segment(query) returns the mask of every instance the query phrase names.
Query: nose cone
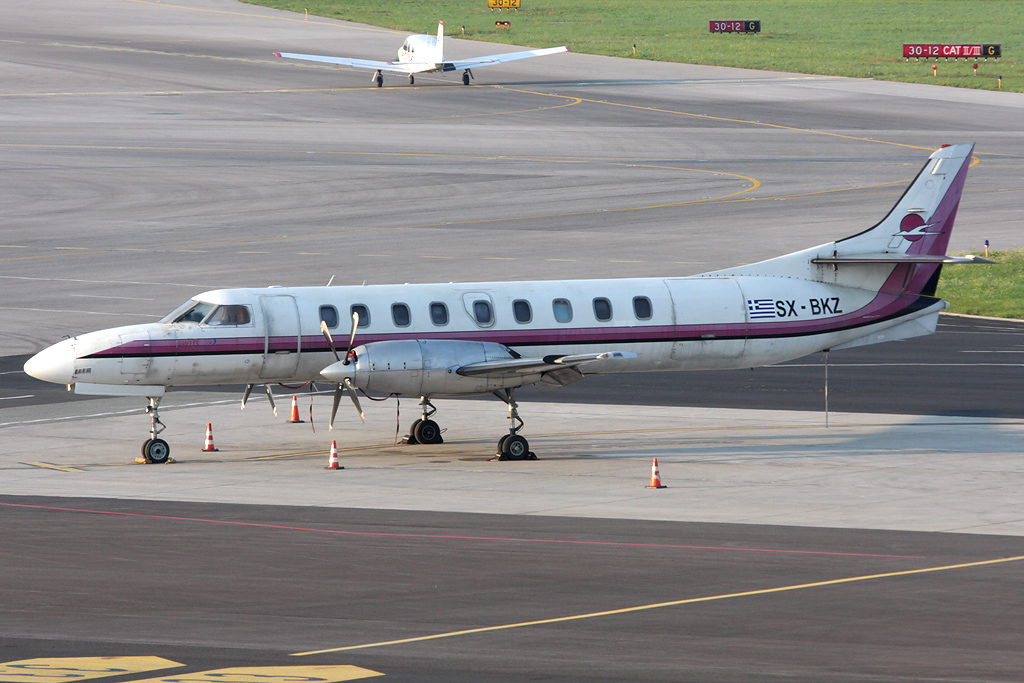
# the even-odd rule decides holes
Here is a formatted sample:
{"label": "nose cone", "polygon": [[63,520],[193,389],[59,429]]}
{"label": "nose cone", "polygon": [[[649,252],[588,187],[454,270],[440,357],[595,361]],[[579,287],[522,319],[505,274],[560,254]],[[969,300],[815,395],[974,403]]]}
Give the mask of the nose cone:
{"label": "nose cone", "polygon": [[74,368],[75,354],[70,340],[65,340],[42,351],[31,357],[24,365],[24,371],[31,376],[44,381],[62,384],[70,384],[74,382]]}

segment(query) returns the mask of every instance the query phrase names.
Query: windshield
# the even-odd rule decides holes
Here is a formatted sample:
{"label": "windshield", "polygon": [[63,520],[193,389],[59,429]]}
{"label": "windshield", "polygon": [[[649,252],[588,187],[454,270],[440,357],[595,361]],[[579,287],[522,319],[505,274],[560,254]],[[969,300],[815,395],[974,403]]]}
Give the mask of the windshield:
{"label": "windshield", "polygon": [[200,323],[213,309],[215,305],[207,303],[194,301],[190,301],[185,306],[181,307],[168,316],[164,321],[175,323],[182,323],[187,322]]}

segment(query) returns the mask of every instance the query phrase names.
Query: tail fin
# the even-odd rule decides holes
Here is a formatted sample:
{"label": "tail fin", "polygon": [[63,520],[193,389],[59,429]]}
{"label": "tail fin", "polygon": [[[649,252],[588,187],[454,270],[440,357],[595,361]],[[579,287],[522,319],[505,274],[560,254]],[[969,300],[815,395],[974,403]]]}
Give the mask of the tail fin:
{"label": "tail fin", "polygon": [[882,221],[865,231],[833,243],[831,256],[819,255],[812,263],[833,265],[858,263],[879,264],[900,264],[881,291],[898,289],[905,293],[934,296],[942,264],[971,261],[976,259],[948,257],[946,253],[975,144],[967,143],[943,147],[933,153],[911,185]]}
{"label": "tail fin", "polygon": [[441,63],[444,61],[443,56],[443,34],[444,30],[443,21],[439,21],[436,45],[437,53],[434,62]]}
{"label": "tail fin", "polygon": [[974,143],[967,143],[943,147],[932,154],[919,174],[897,203],[882,221],[862,233],[836,241],[835,248],[837,256],[873,255],[941,256],[945,255],[969,166]]}

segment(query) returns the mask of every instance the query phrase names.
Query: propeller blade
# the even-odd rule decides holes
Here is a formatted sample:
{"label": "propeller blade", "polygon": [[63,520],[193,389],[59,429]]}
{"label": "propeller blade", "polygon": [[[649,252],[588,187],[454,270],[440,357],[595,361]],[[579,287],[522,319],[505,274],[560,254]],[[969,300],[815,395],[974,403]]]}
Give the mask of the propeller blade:
{"label": "propeller blade", "polygon": [[350,397],[359,414],[361,420],[365,425],[365,417],[356,394],[356,389],[349,378],[344,378],[344,386],[348,389]]}
{"label": "propeller blade", "polygon": [[341,360],[339,355],[336,349],[334,344],[333,339],[330,333],[327,325],[325,321],[322,321],[321,324],[320,329],[323,335],[327,341],[329,345],[332,352],[337,360]]}
{"label": "propeller blade", "polygon": [[329,425],[329,431],[333,431],[333,425],[339,405],[342,393],[343,393],[343,386],[338,383],[333,399],[333,403]]}
{"label": "propeller blade", "polygon": [[273,396],[271,386],[268,384],[265,386],[269,401],[273,411],[275,417],[278,415],[277,410],[275,402]]}
{"label": "propeller blade", "polygon": [[343,364],[348,365],[350,361],[349,360],[353,347],[359,320],[359,316],[357,312],[352,312],[352,325],[346,358]]}

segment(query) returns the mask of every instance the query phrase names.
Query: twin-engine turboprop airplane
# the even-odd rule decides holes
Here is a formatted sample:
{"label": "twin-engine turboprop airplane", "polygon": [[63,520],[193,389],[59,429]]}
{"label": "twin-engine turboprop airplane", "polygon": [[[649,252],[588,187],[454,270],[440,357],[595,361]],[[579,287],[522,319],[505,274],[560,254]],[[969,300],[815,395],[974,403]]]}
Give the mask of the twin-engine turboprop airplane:
{"label": "twin-engine turboprop airplane", "polygon": [[427,35],[410,35],[398,51],[399,62],[386,62],[349,58],[277,52],[273,54],[278,57],[342,65],[357,68],[375,70],[373,80],[379,88],[383,85],[383,71],[408,75],[410,85],[415,83],[414,75],[418,73],[463,71],[462,79],[464,85],[469,85],[472,74],[472,69],[522,59],[569,51],[565,46],[500,54],[461,60],[445,61],[443,55],[443,21],[438,24],[437,38]]}
{"label": "twin-engine turboprop airplane", "polygon": [[[142,450],[151,462],[167,461],[170,446],[160,438],[159,402],[168,387],[246,383],[243,405],[254,385],[288,382],[329,382],[336,385],[331,424],[346,388],[362,417],[355,390],[421,398],[422,415],[410,428],[410,443],[440,443],[432,397],[493,393],[509,406],[510,429],[497,446],[506,460],[531,456],[514,394],[519,387],[540,383],[566,385],[592,373],[749,368],[786,361],[826,349],[839,349],[930,334],[947,303],[934,296],[942,263],[987,262],[977,257],[945,256],[974,145],[962,144],[938,149],[887,216],[875,226],[853,236],[755,264],[693,277],[287,288],[227,289],[202,293],[156,323],[115,328],[69,338],[41,351],[25,364],[25,372],[39,379],[73,386],[79,394],[132,395],[149,398],[153,434]],[[340,355],[333,339],[338,332],[348,337]]]}

